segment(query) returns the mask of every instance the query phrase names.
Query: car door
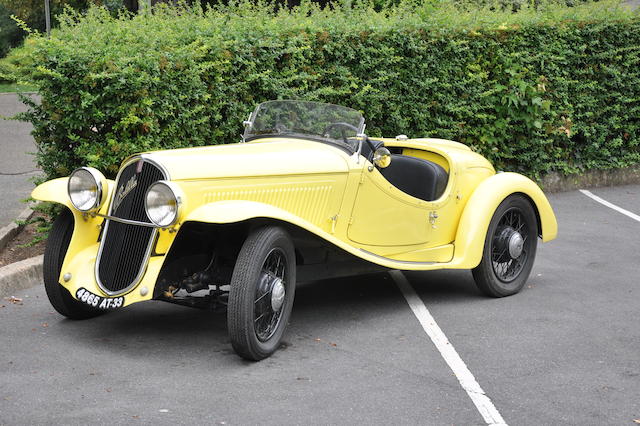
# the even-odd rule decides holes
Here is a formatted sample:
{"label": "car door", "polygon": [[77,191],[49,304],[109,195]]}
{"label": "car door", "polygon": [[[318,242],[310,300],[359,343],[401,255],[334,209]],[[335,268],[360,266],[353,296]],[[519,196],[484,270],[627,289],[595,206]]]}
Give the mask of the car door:
{"label": "car door", "polygon": [[399,190],[386,180],[377,168],[373,168],[370,172],[366,166],[362,173],[348,228],[348,238],[354,242],[360,244],[374,246],[408,246],[425,244],[429,242],[431,233],[430,214],[434,214],[433,203],[415,198]]}

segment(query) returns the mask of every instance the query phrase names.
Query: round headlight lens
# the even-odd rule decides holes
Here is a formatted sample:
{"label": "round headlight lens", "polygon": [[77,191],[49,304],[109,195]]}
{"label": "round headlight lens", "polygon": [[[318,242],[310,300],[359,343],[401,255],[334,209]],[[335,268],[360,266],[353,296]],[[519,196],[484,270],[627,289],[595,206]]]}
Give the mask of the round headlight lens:
{"label": "round headlight lens", "polygon": [[146,212],[150,220],[156,225],[160,227],[167,227],[174,224],[178,217],[178,211],[181,201],[181,197],[177,189],[174,188],[167,182],[160,181],[153,184],[147,191],[145,199],[145,204]]}
{"label": "round headlight lens", "polygon": [[100,207],[102,196],[102,191],[103,181],[102,176],[99,171],[88,167],[84,167],[75,170],[70,176],[68,182],[68,193],[71,201],[75,208],[81,211],[86,212]]}

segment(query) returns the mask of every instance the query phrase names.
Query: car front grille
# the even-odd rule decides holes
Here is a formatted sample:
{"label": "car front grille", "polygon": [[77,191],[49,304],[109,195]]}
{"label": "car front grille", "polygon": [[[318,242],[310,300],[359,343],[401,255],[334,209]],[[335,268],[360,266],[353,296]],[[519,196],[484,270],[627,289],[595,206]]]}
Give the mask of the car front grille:
{"label": "car front grille", "polygon": [[[98,285],[106,292],[111,295],[124,293],[136,284],[142,277],[157,232],[156,228],[122,223],[111,220],[106,220],[101,242],[97,261],[96,274]],[[147,189],[155,182],[159,180],[167,179],[165,173],[156,165],[142,158],[136,158],[129,162],[120,170],[115,186],[115,194],[112,198],[109,214],[115,217],[141,222],[151,223],[146,214],[144,200]]]}

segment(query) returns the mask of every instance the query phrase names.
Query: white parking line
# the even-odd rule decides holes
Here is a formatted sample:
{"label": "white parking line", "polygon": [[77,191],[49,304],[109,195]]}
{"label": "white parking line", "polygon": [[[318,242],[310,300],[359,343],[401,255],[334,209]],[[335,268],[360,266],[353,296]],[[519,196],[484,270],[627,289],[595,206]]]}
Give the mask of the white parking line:
{"label": "white parking line", "polygon": [[640,222],[640,216],[633,213],[620,207],[605,200],[595,195],[587,190],[579,190],[580,192],[598,202],[631,218],[639,222]]}
{"label": "white parking line", "polygon": [[506,423],[496,408],[477,382],[475,378],[442,331],[422,301],[401,271],[395,271],[388,272],[404,296],[417,319],[457,378],[462,387],[466,392],[488,425],[496,426],[501,425],[506,426]]}

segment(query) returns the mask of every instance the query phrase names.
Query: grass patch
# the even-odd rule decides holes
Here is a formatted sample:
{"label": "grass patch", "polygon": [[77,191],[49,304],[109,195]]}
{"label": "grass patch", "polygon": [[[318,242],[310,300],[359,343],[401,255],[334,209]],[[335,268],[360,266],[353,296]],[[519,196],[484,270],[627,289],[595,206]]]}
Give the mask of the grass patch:
{"label": "grass patch", "polygon": [[6,93],[29,92],[36,92],[37,90],[36,86],[18,84],[14,83],[10,83],[6,84],[0,83],[0,93]]}

